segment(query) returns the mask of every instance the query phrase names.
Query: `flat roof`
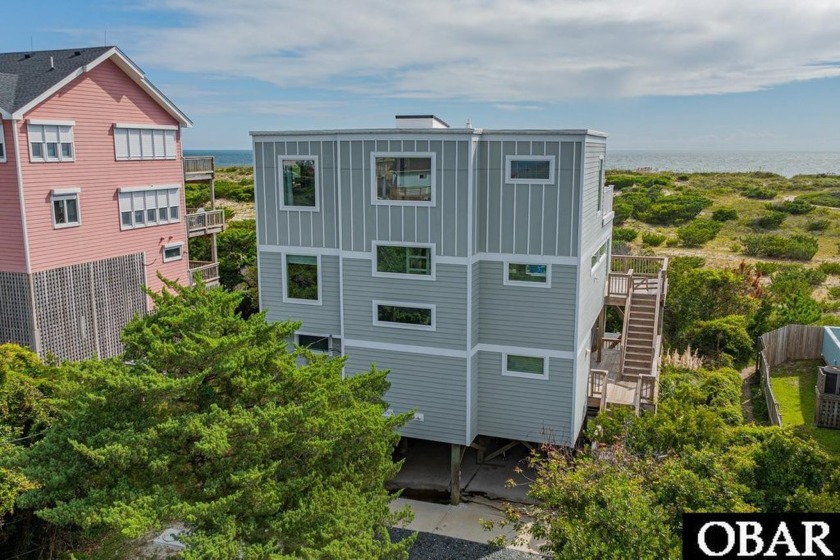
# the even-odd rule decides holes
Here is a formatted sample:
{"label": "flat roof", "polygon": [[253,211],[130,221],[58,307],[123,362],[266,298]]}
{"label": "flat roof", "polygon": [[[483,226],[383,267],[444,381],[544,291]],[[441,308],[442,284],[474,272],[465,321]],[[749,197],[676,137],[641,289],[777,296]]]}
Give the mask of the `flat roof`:
{"label": "flat roof", "polygon": [[537,136],[542,135],[556,136],[561,135],[590,136],[604,138],[608,136],[605,132],[589,129],[496,129],[462,128],[378,128],[376,129],[349,129],[295,130],[253,131],[249,132],[252,137],[273,136],[302,136],[325,135],[520,135],[524,136],[529,135]]}

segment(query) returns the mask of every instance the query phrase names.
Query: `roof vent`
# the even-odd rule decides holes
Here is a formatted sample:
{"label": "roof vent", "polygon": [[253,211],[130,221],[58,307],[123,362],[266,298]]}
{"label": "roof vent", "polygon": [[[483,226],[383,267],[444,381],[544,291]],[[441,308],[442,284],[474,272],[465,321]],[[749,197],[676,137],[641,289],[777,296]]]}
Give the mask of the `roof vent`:
{"label": "roof vent", "polygon": [[396,127],[399,128],[416,129],[439,128],[449,128],[448,124],[433,115],[396,115]]}
{"label": "roof vent", "polygon": [[79,56],[81,55],[81,51],[80,50],[76,50],[74,53],[74,56]]}
{"label": "roof vent", "polygon": [[50,56],[50,70],[53,70],[54,68],[54,57],[52,56]]}
{"label": "roof vent", "polygon": [[26,53],[25,55],[24,53],[24,58],[27,59],[31,58],[31,53]]}

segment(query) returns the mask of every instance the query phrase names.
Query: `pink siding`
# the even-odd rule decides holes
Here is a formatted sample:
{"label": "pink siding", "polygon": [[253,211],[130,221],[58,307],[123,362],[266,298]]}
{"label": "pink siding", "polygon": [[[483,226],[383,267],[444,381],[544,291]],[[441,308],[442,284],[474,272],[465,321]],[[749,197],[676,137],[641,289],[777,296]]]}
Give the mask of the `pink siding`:
{"label": "pink siding", "polygon": [[3,130],[3,141],[5,149],[6,161],[0,163],[0,272],[26,272],[25,260],[17,175],[14,156],[13,133],[12,122],[0,120]]}
{"label": "pink siding", "polygon": [[[75,162],[29,162],[26,123],[21,123],[19,127],[27,217],[33,272],[142,251],[146,256],[148,285],[154,289],[161,288],[155,272],[187,283],[188,275],[180,134],[178,138],[178,158],[174,160],[140,161],[116,161],[113,134],[114,123],[175,125],[179,124],[111,61],[107,61],[75,80],[27,114],[27,118],[75,121],[74,132]],[[121,231],[117,188],[148,186],[177,185],[181,188],[181,219],[179,223]],[[51,189],[79,187],[81,227],[54,229],[50,199]],[[163,264],[161,250],[164,244],[184,242],[184,260]]]}

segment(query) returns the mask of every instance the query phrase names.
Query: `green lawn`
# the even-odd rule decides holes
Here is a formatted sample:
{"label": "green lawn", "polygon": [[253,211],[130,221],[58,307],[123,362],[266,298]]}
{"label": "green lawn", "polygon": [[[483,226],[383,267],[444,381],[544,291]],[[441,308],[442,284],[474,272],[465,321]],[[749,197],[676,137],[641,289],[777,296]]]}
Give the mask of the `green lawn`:
{"label": "green lawn", "polygon": [[775,396],[779,404],[782,421],[784,426],[795,426],[804,425],[804,430],[811,434],[824,449],[836,456],[840,457],[840,430],[814,427],[813,423],[815,402],[815,387],[819,360],[788,361],[773,369],[771,377],[771,385]]}

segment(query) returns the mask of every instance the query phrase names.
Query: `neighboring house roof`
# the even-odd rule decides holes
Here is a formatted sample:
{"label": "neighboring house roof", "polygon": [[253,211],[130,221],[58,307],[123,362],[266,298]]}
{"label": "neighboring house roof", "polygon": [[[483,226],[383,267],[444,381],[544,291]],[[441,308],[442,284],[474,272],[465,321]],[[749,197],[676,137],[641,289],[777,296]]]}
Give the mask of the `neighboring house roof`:
{"label": "neighboring house roof", "polygon": [[115,46],[9,53],[0,53],[0,115],[7,119],[21,119],[26,113],[77,77],[94,68],[106,60],[111,60],[184,127],[190,127],[193,123],[147,79],[141,69],[136,65]]}

